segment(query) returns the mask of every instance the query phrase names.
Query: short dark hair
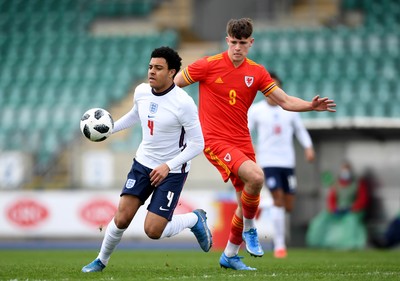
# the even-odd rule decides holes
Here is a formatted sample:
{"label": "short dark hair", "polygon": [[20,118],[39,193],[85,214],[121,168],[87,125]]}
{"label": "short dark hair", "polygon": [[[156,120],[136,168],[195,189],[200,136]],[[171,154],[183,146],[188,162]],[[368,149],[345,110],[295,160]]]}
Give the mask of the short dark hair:
{"label": "short dark hair", "polygon": [[247,38],[251,37],[251,36],[253,32],[253,23],[252,19],[248,18],[243,18],[239,19],[232,19],[228,21],[226,29],[227,34],[232,37],[238,39]]}
{"label": "short dark hair", "polygon": [[281,86],[282,86],[282,82],[281,80],[275,72],[271,71],[269,71],[269,73],[272,79],[277,80],[280,85]]}
{"label": "short dark hair", "polygon": [[153,50],[151,54],[151,58],[163,58],[167,61],[168,69],[173,69],[177,70],[174,76],[178,73],[180,69],[182,64],[181,63],[182,59],[176,51],[171,48],[166,46],[162,46]]}

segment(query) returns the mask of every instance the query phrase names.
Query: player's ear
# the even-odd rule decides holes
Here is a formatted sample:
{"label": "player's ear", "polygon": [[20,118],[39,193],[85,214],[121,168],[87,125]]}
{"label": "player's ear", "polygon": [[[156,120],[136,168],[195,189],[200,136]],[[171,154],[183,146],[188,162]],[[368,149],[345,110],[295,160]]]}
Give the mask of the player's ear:
{"label": "player's ear", "polygon": [[170,69],[169,72],[169,76],[172,80],[177,72],[176,69]]}
{"label": "player's ear", "polygon": [[252,46],[254,42],[254,38],[251,38],[250,43],[250,48]]}
{"label": "player's ear", "polygon": [[224,38],[226,39],[226,42],[229,46],[229,38],[228,37]]}

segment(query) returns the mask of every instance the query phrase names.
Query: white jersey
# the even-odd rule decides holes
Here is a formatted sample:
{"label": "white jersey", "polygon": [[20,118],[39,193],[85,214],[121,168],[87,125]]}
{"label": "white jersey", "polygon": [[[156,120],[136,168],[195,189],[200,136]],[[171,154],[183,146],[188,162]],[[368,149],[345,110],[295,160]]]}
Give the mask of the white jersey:
{"label": "white jersey", "polygon": [[274,167],[295,168],[295,154],[293,142],[294,135],[304,148],[312,147],[312,140],[302,121],[298,112],[287,111],[278,106],[271,106],[265,99],[252,105],[249,110],[248,115],[249,129],[257,131],[256,154],[257,163],[262,167]]}
{"label": "white jersey", "polygon": [[133,100],[134,102],[133,108],[125,115],[115,122],[113,133],[131,127],[140,121],[142,129],[142,140],[137,151],[135,159],[141,164],[149,168],[153,169],[163,163],[168,165],[171,173],[177,173],[188,172],[190,168],[190,160],[200,153],[204,147],[204,140],[200,125],[198,114],[197,107],[192,98],[183,90],[176,85],[172,85],[169,89],[162,93],[153,93],[152,89],[148,83],[142,83],[136,87]]}

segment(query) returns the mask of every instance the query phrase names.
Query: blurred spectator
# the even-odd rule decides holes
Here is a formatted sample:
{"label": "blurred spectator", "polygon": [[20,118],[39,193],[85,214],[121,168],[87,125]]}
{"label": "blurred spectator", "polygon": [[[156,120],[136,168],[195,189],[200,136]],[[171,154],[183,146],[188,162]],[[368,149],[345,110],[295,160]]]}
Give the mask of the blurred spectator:
{"label": "blurred spectator", "polygon": [[364,219],[365,212],[368,202],[368,193],[366,181],[362,179],[356,179],[353,173],[351,166],[348,162],[344,162],[341,166],[339,176],[335,183],[330,187],[327,199],[327,209],[318,214],[311,222],[309,226],[306,238],[306,242],[308,246],[315,247],[342,249],[361,249],[366,246],[367,234]]}
{"label": "blurred spectator", "polygon": [[372,240],[372,244],[377,247],[380,248],[391,248],[396,246],[400,244],[400,211],[395,218],[391,221],[385,231],[381,237],[374,237]]}

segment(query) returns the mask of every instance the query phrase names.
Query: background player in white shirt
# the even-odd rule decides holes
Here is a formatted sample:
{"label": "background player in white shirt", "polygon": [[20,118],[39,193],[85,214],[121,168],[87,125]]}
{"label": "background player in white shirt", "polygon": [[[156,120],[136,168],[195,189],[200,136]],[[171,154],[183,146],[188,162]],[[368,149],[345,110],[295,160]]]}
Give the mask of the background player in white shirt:
{"label": "background player in white shirt", "polygon": [[[283,258],[287,256],[285,240],[285,211],[290,213],[293,208],[294,196],[296,188],[295,165],[295,153],[293,140],[295,136],[304,149],[306,160],[311,162],[315,159],[315,154],[310,136],[303,123],[298,112],[287,111],[283,109],[275,103],[270,98],[266,97],[265,99],[253,105],[249,110],[248,114],[249,130],[257,132],[256,156],[257,162],[263,169],[265,177],[265,182],[271,193],[274,202],[271,212],[274,228],[274,256],[278,258]],[[275,73],[270,72],[271,77],[275,80],[276,84],[280,86],[281,82]]]}
{"label": "background player in white shirt", "polygon": [[122,191],[118,208],[114,218],[108,225],[98,257],[92,262],[82,268],[82,272],[95,272],[102,271],[107,264],[113,251],[120,241],[124,232],[128,227],[138,210],[145,202],[151,196],[144,224],[145,233],[152,239],[157,239],[174,236],[189,227],[196,237],[203,251],[208,252],[212,245],[211,233],[207,225],[204,210],[199,209],[187,214],[172,215],[176,206],[190,167],[190,160],[200,153],[204,147],[204,140],[198,116],[197,108],[192,98],[183,90],[174,84],[173,80],[181,66],[181,59],[175,51],[168,47],[159,47],[152,52],[148,70],[148,83],[143,83],[136,87],[134,94],[134,103],[133,108],[116,122],[113,133],[129,128],[140,122],[142,129],[142,140]]}

